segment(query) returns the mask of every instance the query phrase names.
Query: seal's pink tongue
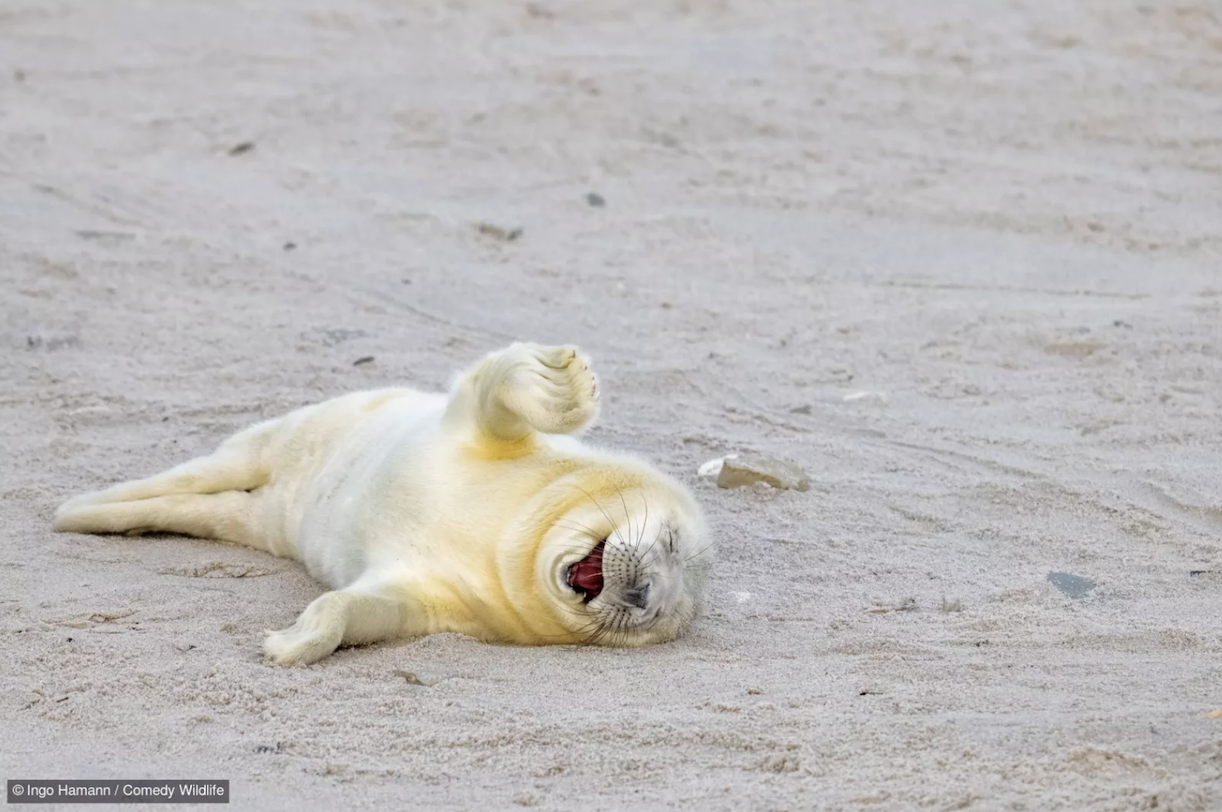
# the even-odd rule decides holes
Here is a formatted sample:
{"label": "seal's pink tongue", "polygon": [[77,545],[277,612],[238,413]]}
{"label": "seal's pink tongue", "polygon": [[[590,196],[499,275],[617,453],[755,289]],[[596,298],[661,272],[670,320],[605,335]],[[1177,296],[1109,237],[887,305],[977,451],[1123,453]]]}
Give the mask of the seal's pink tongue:
{"label": "seal's pink tongue", "polygon": [[603,587],[603,576],[602,565],[605,542],[600,542],[588,556],[572,566],[569,573],[568,582],[575,590],[584,593],[587,602],[599,594]]}

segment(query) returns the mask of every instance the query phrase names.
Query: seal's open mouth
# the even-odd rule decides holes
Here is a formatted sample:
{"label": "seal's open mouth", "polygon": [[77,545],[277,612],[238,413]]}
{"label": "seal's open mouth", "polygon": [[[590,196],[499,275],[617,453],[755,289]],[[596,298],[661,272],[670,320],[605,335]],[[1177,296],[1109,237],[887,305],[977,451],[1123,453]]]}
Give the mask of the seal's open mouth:
{"label": "seal's open mouth", "polygon": [[599,595],[603,587],[603,556],[605,544],[605,540],[598,544],[588,556],[572,565],[569,570],[567,581],[572,589],[583,596],[583,602],[587,603]]}

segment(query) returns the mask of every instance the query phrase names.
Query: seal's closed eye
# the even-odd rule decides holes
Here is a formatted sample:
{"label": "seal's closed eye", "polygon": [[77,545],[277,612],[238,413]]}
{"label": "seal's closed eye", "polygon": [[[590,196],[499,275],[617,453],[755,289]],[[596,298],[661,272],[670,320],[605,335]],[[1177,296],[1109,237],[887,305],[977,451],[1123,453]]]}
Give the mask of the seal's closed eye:
{"label": "seal's closed eye", "polygon": [[604,585],[603,572],[603,556],[606,540],[602,540],[587,557],[571,566],[566,580],[571,588],[583,596],[583,602],[588,603],[600,594]]}

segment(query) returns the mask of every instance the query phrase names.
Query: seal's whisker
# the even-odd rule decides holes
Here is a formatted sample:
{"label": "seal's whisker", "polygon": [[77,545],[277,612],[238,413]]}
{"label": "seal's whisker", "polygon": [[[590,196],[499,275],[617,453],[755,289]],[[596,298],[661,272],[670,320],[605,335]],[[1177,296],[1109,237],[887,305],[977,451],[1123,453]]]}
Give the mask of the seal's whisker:
{"label": "seal's whisker", "polygon": [[[646,562],[642,562],[642,567],[647,569],[653,565],[658,559],[661,554],[661,550]],[[661,527],[658,533],[651,545],[641,554],[642,558],[652,550],[661,536]]]}
{"label": "seal's whisker", "polygon": [[590,617],[589,613],[580,611],[568,606],[561,606],[560,608],[571,616],[575,617],[588,619]]}
{"label": "seal's whisker", "polygon": [[662,529],[660,527],[659,530],[650,546],[641,554],[642,557],[652,551],[657,542],[660,538]]}
{"label": "seal's whisker", "polygon": [[600,621],[600,628],[596,629],[589,639],[591,642],[600,643],[606,639],[617,630],[617,627],[625,613],[621,609],[611,608],[609,613],[610,617]]}
{"label": "seal's whisker", "polygon": [[605,630],[601,628],[596,628],[589,633],[584,639],[584,642],[592,645],[597,643]]}
{"label": "seal's whisker", "polygon": [[623,492],[618,486],[614,486],[618,494],[625,513],[625,521],[628,526],[628,535],[630,539],[633,534],[633,529],[631,521],[631,515],[627,507],[625,498]]}
{"label": "seal's whisker", "polygon": [[[579,534],[588,536],[595,539],[599,539],[599,534],[587,527],[571,520],[559,520],[554,523],[555,525]],[[572,526],[562,523],[566,521],[572,522]]]}
{"label": "seal's whisker", "polygon": [[550,634],[540,633],[540,636],[550,639],[567,638],[571,638],[575,636],[581,638],[589,632],[598,629],[601,625],[596,621],[592,621],[582,626],[567,632],[556,634]]}
{"label": "seal's whisker", "polygon": [[638,540],[638,545],[643,538],[646,531],[649,515],[649,509],[648,500],[644,493],[640,493],[644,507],[644,517],[642,523],[641,536]]}
{"label": "seal's whisker", "polygon": [[684,560],[685,563],[692,560],[696,558],[702,554],[706,551],[712,548],[713,544],[711,541],[710,543],[701,548],[695,552],[685,557]]}
{"label": "seal's whisker", "polygon": [[579,486],[577,486],[579,490],[587,496],[598,508],[607,520],[612,529],[612,531],[622,544],[627,545],[615,524],[609,515],[597,500],[589,493]]}
{"label": "seal's whisker", "polygon": [[556,520],[556,524],[561,520],[569,522],[589,533],[592,537],[603,539],[605,535],[574,519],[570,516],[564,516],[560,519]]}

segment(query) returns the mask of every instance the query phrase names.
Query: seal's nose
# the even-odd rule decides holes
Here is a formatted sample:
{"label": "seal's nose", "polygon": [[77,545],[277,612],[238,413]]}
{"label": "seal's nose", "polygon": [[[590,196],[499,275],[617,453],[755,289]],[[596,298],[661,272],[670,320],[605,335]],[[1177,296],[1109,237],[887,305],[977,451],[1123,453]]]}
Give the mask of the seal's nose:
{"label": "seal's nose", "polygon": [[624,591],[623,596],[624,602],[631,606],[644,609],[647,605],[648,601],[649,584],[645,584],[644,586]]}

